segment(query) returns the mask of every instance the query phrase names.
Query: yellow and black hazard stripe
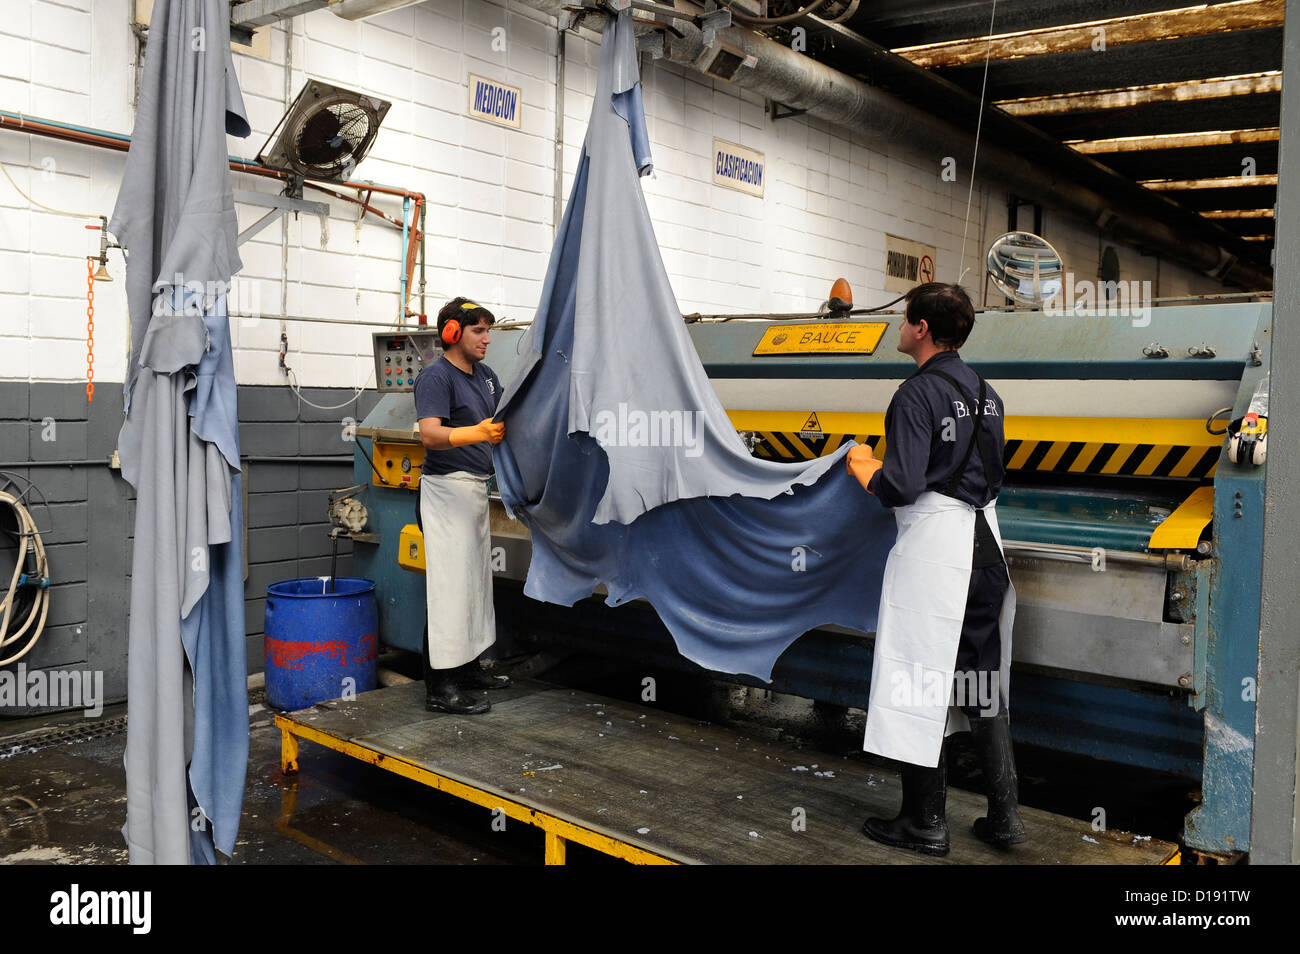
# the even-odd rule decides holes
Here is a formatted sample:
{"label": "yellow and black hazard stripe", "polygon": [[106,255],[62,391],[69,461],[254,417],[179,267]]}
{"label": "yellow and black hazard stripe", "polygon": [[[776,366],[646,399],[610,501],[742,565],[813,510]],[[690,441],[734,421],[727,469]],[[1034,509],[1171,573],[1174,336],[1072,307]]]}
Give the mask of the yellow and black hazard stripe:
{"label": "yellow and black hazard stripe", "polygon": [[[1214,476],[1223,437],[1207,434],[1201,421],[1146,419],[1010,418],[1005,423],[1004,464],[1007,470],[1084,475],[1200,479]],[[886,451],[883,435],[883,414],[824,413],[814,416],[803,412],[728,411],[736,428],[756,434],[755,455],[767,459],[786,461],[809,460],[832,454],[848,440],[872,446],[879,457]],[[812,419],[824,426],[856,425],[853,430],[826,433],[802,429]]]}
{"label": "yellow and black hazard stripe", "polygon": [[832,454],[841,446],[849,440],[868,445],[875,449],[884,442],[882,435],[850,434],[826,434],[812,436],[805,432],[782,432],[760,431],[753,452],[756,456],[768,459],[788,461],[811,459]]}
{"label": "yellow and black hazard stripe", "polygon": [[[1219,456],[1219,447],[1204,447],[1104,442],[1008,440],[1004,446],[1004,465],[1006,470],[1111,476],[1143,476],[1199,479],[1213,475]],[[863,434],[830,434],[811,436],[804,432],[759,431],[753,453],[760,458],[785,461],[809,460],[832,454],[849,439],[870,446],[883,457],[883,436]]]}
{"label": "yellow and black hazard stripe", "polygon": [[1169,477],[1198,479],[1212,475],[1218,461],[1219,447],[1106,442],[1007,440],[1004,451],[1004,465],[1008,471],[1030,471],[1111,476]]}

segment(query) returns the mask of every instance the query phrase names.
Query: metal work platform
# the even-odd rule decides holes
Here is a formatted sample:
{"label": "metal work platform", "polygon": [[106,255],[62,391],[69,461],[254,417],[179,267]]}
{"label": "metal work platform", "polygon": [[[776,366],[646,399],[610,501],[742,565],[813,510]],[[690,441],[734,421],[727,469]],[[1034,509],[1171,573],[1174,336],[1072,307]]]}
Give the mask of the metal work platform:
{"label": "metal work platform", "polygon": [[1087,822],[1022,807],[1029,843],[1004,852],[982,844],[969,830],[985,809],[984,797],[958,789],[949,790],[948,815],[953,844],[947,858],[930,858],[876,844],[859,832],[865,816],[894,814],[900,797],[898,776],[855,759],[820,755],[788,745],[750,738],[735,730],[595,695],[523,680],[509,689],[491,692],[492,710],[484,715],[458,716],[425,712],[423,682],[382,689],[275,717],[282,734],[282,769],[296,773],[299,739],[314,742],[492,810],[511,821],[544,829],[546,864],[563,864],[569,841],[636,863],[810,864],[1177,864],[1178,845],[1121,832],[1095,832]]}

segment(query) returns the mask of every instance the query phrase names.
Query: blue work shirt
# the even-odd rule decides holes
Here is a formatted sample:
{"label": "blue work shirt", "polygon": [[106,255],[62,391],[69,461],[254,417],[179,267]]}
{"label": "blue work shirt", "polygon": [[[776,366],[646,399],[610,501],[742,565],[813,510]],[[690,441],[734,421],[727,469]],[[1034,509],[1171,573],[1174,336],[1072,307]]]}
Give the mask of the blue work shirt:
{"label": "blue work shirt", "polygon": [[[885,416],[885,446],[881,468],[871,479],[871,489],[883,505],[892,508],[912,504],[925,490],[946,493],[948,482],[964,456],[973,431],[973,408],[949,381],[932,371],[941,370],[961,384],[973,401],[979,398],[979,379],[975,372],[962,360],[957,351],[940,351],[902,382],[890,403]],[[972,451],[953,496],[980,508],[999,494],[1005,473],[1003,461],[1003,402],[991,386],[987,384],[981,424],[982,438]],[[987,454],[992,485],[986,479],[981,453]]]}
{"label": "blue work shirt", "polygon": [[[414,390],[417,419],[436,417],[447,427],[471,426],[495,415],[502,388],[496,374],[483,362],[474,363],[471,374],[460,370],[443,355],[423,369],[416,380]],[[422,473],[440,475],[461,471],[487,476],[493,472],[491,445],[488,441],[442,450],[427,451]]]}

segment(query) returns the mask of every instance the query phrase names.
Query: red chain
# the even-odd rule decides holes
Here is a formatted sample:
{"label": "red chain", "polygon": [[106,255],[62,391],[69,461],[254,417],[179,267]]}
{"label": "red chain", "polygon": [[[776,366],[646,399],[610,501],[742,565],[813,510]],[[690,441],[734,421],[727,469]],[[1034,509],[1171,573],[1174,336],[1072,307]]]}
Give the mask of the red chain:
{"label": "red chain", "polygon": [[94,384],[93,379],[94,374],[93,365],[94,360],[93,349],[94,315],[94,264],[96,260],[88,256],[87,299],[87,378],[86,391],[89,403],[93,403]]}

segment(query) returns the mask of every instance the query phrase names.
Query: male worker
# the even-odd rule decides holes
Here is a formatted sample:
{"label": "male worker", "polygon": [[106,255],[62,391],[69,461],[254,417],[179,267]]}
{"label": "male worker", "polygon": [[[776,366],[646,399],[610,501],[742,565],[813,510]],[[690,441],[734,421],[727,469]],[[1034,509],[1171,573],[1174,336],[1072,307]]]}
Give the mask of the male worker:
{"label": "male worker", "polygon": [[919,366],[900,386],[886,411],[884,459],[876,460],[869,446],[852,447],[847,462],[848,471],[897,516],[898,534],[884,570],[864,749],[902,761],[902,808],[895,819],[868,818],[862,831],[876,841],[933,855],[948,854],[944,736],[970,727],[988,790],[988,815],[974,822],[975,835],[1000,847],[1023,843],[1027,836],[1017,810],[1018,797],[1006,695],[1014,598],[1002,552],[994,504],[1003,480],[1003,401],[957,354],[975,324],[972,304],[961,286],[931,282],[914,287],[907,295],[897,348]]}
{"label": "male worker", "polygon": [[493,470],[490,445],[502,441],[505,426],[492,420],[502,392],[498,377],[484,362],[494,317],[490,311],[464,297],[456,297],[438,312],[437,329],[445,353],[422,370],[415,383],[415,403],[421,440],[427,451],[420,481],[419,505],[426,562],[427,625],[424,647],[426,709],[465,714],[486,713],[490,705],[463,690],[508,686],[508,677],[490,675],[476,661],[496,641],[487,483]]}

